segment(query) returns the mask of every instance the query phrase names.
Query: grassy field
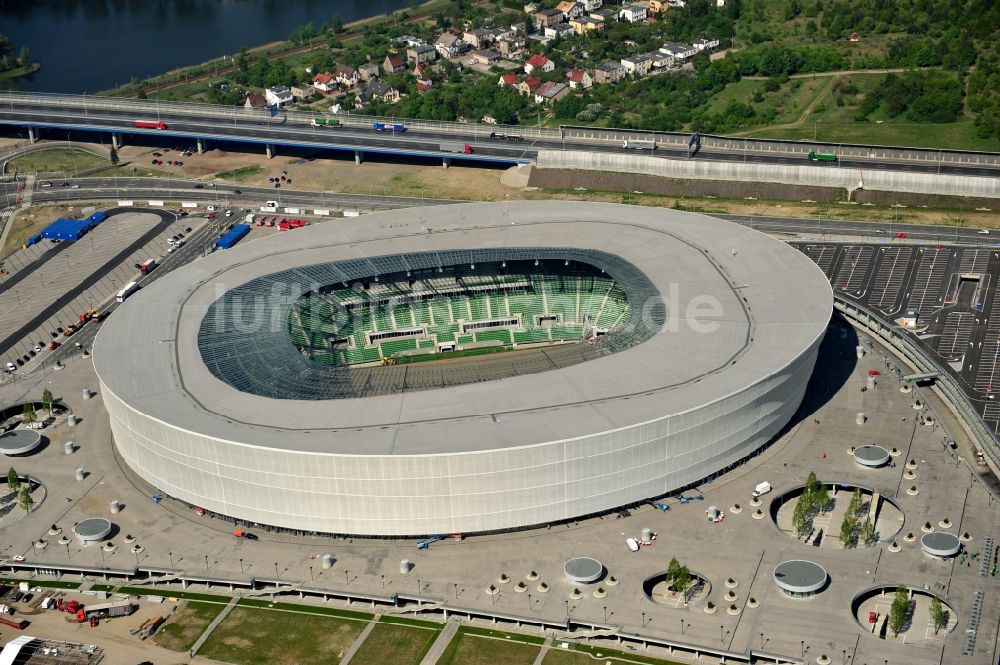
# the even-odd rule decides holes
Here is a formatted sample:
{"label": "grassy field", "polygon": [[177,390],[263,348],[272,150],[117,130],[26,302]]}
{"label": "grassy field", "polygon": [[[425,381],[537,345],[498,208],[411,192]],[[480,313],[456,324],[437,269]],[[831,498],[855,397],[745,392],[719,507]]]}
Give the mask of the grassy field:
{"label": "grassy field", "polygon": [[215,177],[222,180],[231,180],[235,182],[241,182],[250,177],[259,174],[263,172],[263,167],[258,165],[253,165],[222,172],[215,174]]}
{"label": "grassy field", "polygon": [[177,591],[166,589],[158,589],[150,587],[137,587],[123,586],[116,589],[120,593],[134,595],[158,595],[166,597],[207,602],[210,603],[220,603],[225,604],[229,602],[230,597],[221,595]]}
{"label": "grassy field", "polygon": [[222,611],[224,605],[216,603],[208,603],[196,601],[187,601],[184,606],[173,614],[167,623],[156,634],[155,643],[159,646],[175,651],[185,652],[189,650],[215,617]]}
{"label": "grassy field", "polygon": [[73,149],[63,148],[44,150],[29,153],[15,159],[8,165],[8,169],[15,169],[21,173],[37,173],[41,174],[54,173],[62,173],[71,174],[75,172],[110,164],[109,160],[91,153]]}
{"label": "grassy field", "polygon": [[413,627],[395,623],[383,622],[377,623],[351,660],[352,665],[384,665],[390,663],[394,665],[418,665],[440,633],[440,625],[434,629]]}
{"label": "grassy field", "polygon": [[271,609],[310,614],[329,617],[351,619],[366,622],[372,619],[373,615],[369,613],[334,608],[313,606],[309,605],[277,602],[273,602],[265,600],[244,598],[239,601],[239,606],[249,608]]}
{"label": "grassy field", "polygon": [[539,651],[539,646],[511,640],[495,639],[476,635],[460,629],[437,662],[437,665],[532,665]]}
{"label": "grassy field", "polygon": [[215,630],[199,652],[200,656],[240,665],[328,665],[338,663],[365,626],[359,621],[337,619],[332,617],[297,613],[272,611],[241,606],[236,608]]}
{"label": "grassy field", "polygon": [[597,663],[640,663],[646,665],[682,665],[675,661],[663,660],[637,654],[617,651],[590,646],[576,644],[572,644],[570,649],[551,648],[546,654],[542,665],[581,665]]}
{"label": "grassy field", "polygon": [[9,233],[6,244],[0,250],[0,258],[5,258],[21,248],[22,244],[29,238],[42,230],[58,217],[73,216],[65,206],[32,206],[31,208],[21,211],[14,219],[14,224]]}

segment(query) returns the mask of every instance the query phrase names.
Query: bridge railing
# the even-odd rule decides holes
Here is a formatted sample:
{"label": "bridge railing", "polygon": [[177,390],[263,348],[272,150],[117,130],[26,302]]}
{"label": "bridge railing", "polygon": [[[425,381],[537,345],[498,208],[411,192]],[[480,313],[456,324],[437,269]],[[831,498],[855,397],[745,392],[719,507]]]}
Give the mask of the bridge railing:
{"label": "bridge railing", "polygon": [[[83,109],[85,114],[91,111],[109,110],[134,112],[137,119],[156,119],[163,115],[186,115],[266,122],[278,117],[297,124],[308,124],[313,118],[330,115],[315,112],[291,111],[279,111],[276,117],[267,109],[251,109],[241,105],[227,106],[190,102],[155,100],[141,100],[47,93],[25,93],[9,92],[0,96],[0,109],[6,107],[13,111],[20,105],[42,105],[55,107]],[[412,130],[467,135],[471,134],[487,136],[492,132],[521,136],[527,139],[541,139],[558,140],[561,135],[559,129],[537,126],[513,125],[496,125],[481,123],[466,123],[377,116],[352,113],[341,113],[334,116],[346,126],[369,127],[375,122],[402,123]]]}
{"label": "bridge railing", "polygon": [[861,305],[835,297],[835,308],[866,327],[878,335],[912,363],[919,373],[938,372],[940,376],[936,381],[936,385],[964,421],[977,443],[994,468],[1000,468],[1000,439],[985,423],[969,397],[950,373],[927,352],[883,320],[873,311]]}

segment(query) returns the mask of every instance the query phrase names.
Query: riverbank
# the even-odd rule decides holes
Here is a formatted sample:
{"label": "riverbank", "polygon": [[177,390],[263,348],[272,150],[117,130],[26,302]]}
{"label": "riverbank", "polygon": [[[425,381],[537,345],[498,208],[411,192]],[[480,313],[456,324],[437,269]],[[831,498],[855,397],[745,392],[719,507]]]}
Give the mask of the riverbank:
{"label": "riverbank", "polygon": [[[134,82],[108,90],[98,91],[97,95],[130,98],[162,92],[174,87],[202,82],[235,71],[237,67],[233,57],[223,56],[196,65],[177,68],[158,76]],[[385,14],[355,20],[344,24],[341,32],[334,34],[337,40],[344,43],[357,40],[363,36],[364,28],[385,21],[401,21],[408,23],[426,19],[448,6],[450,0],[428,0],[421,4]],[[280,40],[246,48],[246,54],[257,57],[263,55],[269,62],[330,47],[322,34],[311,38],[305,45],[288,40]]]}
{"label": "riverbank", "polygon": [[41,67],[40,63],[35,62],[24,66],[0,72],[0,81],[5,81],[14,80],[37,72]]}

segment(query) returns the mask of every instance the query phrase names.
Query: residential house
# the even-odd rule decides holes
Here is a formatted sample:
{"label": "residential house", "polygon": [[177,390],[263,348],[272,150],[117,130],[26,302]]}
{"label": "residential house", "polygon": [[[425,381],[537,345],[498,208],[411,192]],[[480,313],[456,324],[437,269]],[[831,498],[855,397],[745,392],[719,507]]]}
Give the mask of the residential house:
{"label": "residential house", "polygon": [[519,82],[518,76],[516,72],[506,72],[499,77],[498,84],[499,87],[503,87],[516,86]]}
{"label": "residential house", "polygon": [[637,77],[642,77],[647,75],[652,67],[653,59],[647,54],[636,54],[622,59],[620,61],[626,72]]}
{"label": "residential house", "polygon": [[572,0],[563,0],[554,8],[562,13],[565,20],[573,19],[579,16],[583,13],[583,8],[578,4]]}
{"label": "residential house", "polygon": [[432,80],[422,80],[418,79],[415,84],[415,87],[418,92],[425,92],[431,89],[433,84]]}
{"label": "residential house", "polygon": [[289,88],[285,86],[274,86],[265,89],[265,98],[268,105],[273,106],[281,107],[286,104],[291,103],[293,99],[292,94]]}
{"label": "residential house", "polygon": [[474,52],[472,58],[473,63],[478,64],[491,65],[500,60],[500,55],[492,50],[479,50]]}
{"label": "residential house", "polygon": [[665,69],[675,64],[675,59],[671,56],[666,54],[661,51],[655,51],[643,54],[650,58],[652,68],[657,69]]}
{"label": "residential house", "polygon": [[530,15],[538,11],[540,6],[538,2],[531,2],[523,5],[523,10],[526,14]]}
{"label": "residential house", "polygon": [[312,97],[316,92],[313,86],[306,83],[302,83],[291,86],[290,89],[293,99],[306,99]]}
{"label": "residential house", "polygon": [[624,5],[621,9],[619,15],[621,20],[631,23],[638,23],[646,20],[649,8],[648,4],[635,2]]}
{"label": "residential house", "polygon": [[500,27],[491,28],[487,31],[491,40],[494,44],[498,41],[515,37],[519,31],[514,25],[506,28]]}
{"label": "residential house", "polygon": [[456,35],[449,32],[444,32],[435,41],[434,47],[443,58],[450,58],[455,57],[464,52],[462,49],[468,50],[470,47],[466,42]]}
{"label": "residential house", "polygon": [[337,65],[334,71],[334,75],[337,81],[345,88],[350,88],[356,86],[361,80],[360,75],[356,69],[347,65]]}
{"label": "residential house", "polygon": [[563,22],[563,13],[556,9],[543,9],[534,13],[533,17],[534,17],[536,28],[540,30],[552,25]]}
{"label": "residential house", "polygon": [[527,76],[518,84],[517,89],[520,94],[525,96],[529,95],[533,95],[541,84],[541,82],[537,77]]}
{"label": "residential house", "polygon": [[424,62],[415,64],[413,72],[415,77],[418,79],[426,79],[428,75],[430,70],[430,66]]}
{"label": "residential house", "polygon": [[248,94],[244,107],[248,109],[262,109],[266,108],[268,104],[265,95],[256,93]]}
{"label": "residential house", "polygon": [[620,63],[612,62],[606,62],[595,67],[593,76],[594,82],[600,84],[615,83],[625,77],[626,73],[625,69]]}
{"label": "residential house", "polygon": [[539,104],[546,103],[552,103],[564,97],[570,93],[570,89],[566,84],[562,83],[548,81],[543,83],[535,90],[534,95],[535,102]]}
{"label": "residential house", "polygon": [[515,35],[511,37],[505,38],[497,41],[494,47],[502,56],[509,58],[523,53],[527,51],[527,40],[523,37]]}
{"label": "residential house", "polygon": [[572,69],[565,72],[566,77],[569,82],[570,89],[588,89],[592,87],[593,83],[593,79],[587,71],[582,69]]}
{"label": "residential house", "polygon": [[713,38],[707,38],[703,37],[694,41],[692,45],[699,51],[716,48],[720,45],[720,40]]}
{"label": "residential house", "polygon": [[582,16],[572,20],[568,23],[576,33],[581,35],[589,32],[603,30],[605,27],[605,22],[603,18],[595,16]]}
{"label": "residential house", "polygon": [[605,22],[605,25],[609,25],[617,19],[618,14],[614,9],[608,8],[602,8],[591,12],[590,17],[599,18]]}
{"label": "residential house", "polygon": [[580,5],[584,12],[592,12],[597,10],[601,8],[603,4],[603,0],[577,0],[577,4]]}
{"label": "residential house", "polygon": [[649,0],[648,14],[653,15],[658,15],[664,12],[668,9],[669,5],[667,0]]}
{"label": "residential house", "polygon": [[358,67],[358,71],[361,81],[367,82],[380,76],[380,70],[378,64],[374,62],[366,62]]}
{"label": "residential house", "polygon": [[386,74],[393,74],[406,70],[406,62],[402,56],[398,54],[388,54],[383,61],[382,68]]}
{"label": "residential house", "polygon": [[553,39],[558,38],[563,38],[575,35],[575,29],[568,23],[560,23],[553,26],[544,27],[544,35]]}
{"label": "residential house", "polygon": [[437,59],[437,52],[435,48],[425,44],[418,45],[409,47],[406,52],[407,60],[414,64],[433,62]]}
{"label": "residential house", "polygon": [[391,103],[398,102],[401,96],[398,90],[384,82],[378,79],[374,79],[368,82],[358,99],[357,106],[362,106],[373,101],[381,101]]}
{"label": "residential house", "polygon": [[403,35],[393,39],[393,42],[403,44],[407,47],[411,47],[420,45],[425,43],[421,38],[410,35]]}
{"label": "residential house", "polygon": [[682,8],[686,6],[685,0],[667,0],[667,4],[671,7]]}
{"label": "residential house", "polygon": [[312,85],[316,90],[322,93],[327,94],[334,93],[337,89],[337,78],[332,74],[323,72],[314,75]]}
{"label": "residential house", "polygon": [[555,70],[555,63],[544,56],[540,54],[533,54],[527,61],[524,67],[525,73],[530,74],[536,70],[547,73]]}
{"label": "residential house", "polygon": [[693,46],[686,44],[667,42],[658,50],[678,60],[685,60],[697,54],[698,50]]}
{"label": "residential house", "polygon": [[471,45],[472,48],[479,49],[484,48],[492,43],[492,34],[484,29],[474,29],[465,31],[462,37],[464,41]]}

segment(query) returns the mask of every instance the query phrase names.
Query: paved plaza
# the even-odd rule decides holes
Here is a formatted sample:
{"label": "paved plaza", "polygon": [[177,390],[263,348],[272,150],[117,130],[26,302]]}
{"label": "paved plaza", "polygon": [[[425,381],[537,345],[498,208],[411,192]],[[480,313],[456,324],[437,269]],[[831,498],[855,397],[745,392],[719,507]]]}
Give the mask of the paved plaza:
{"label": "paved plaza", "polygon": [[[643,505],[624,517],[613,515],[542,529],[435,542],[426,550],[415,549],[413,541],[349,540],[256,531],[259,542],[235,538],[230,523],[199,516],[188,507],[167,498],[157,505],[151,498],[160,492],[123,467],[115,453],[100,393],[85,400],[81,389],[97,385],[90,360],[75,356],[63,370],[40,373],[0,389],[0,401],[11,405],[40,395],[47,386],[80,420],[73,428],[63,419],[44,433],[43,447],[27,456],[7,459],[20,473],[35,476],[45,484],[46,497],[31,513],[0,525],[0,556],[23,555],[29,563],[118,569],[157,568],[222,579],[265,579],[287,584],[381,596],[398,593],[452,606],[562,622],[569,612],[574,622],[620,627],[620,631],[742,653],[754,650],[810,661],[827,654],[835,663],[993,663],[1000,622],[1000,578],[979,576],[979,564],[970,559],[934,560],[919,549],[924,522],[958,535],[968,532],[967,552],[980,552],[985,537],[1000,533],[997,507],[966,465],[950,457],[942,442],[949,434],[965,445],[960,428],[928,388],[902,394],[895,380],[884,375],[875,389],[862,391],[870,369],[885,369],[877,348],[857,360],[854,333],[835,326],[828,334],[803,408],[788,430],[757,458],[684,495],[705,497],[682,505],[675,496],[666,500],[669,512]],[[839,517],[834,516],[822,547],[809,546],[777,528],[766,513],[783,491],[802,484],[811,470],[824,482],[871,487],[898,503],[904,518],[895,553],[886,543],[846,550],[837,545]],[[921,639],[885,641],[873,636],[855,620],[851,599],[874,584],[894,588],[900,584],[938,592],[956,611],[948,635],[928,641],[924,624],[914,627]],[[683,608],[652,602],[643,594],[643,580],[664,570],[672,557],[713,583],[709,595]],[[771,575],[778,564],[791,559],[813,560],[829,572],[830,584],[812,599],[792,599],[775,586]],[[106,517],[116,525],[110,537],[119,547],[110,555],[97,545],[59,545],[47,533],[53,523],[66,531],[88,517]],[[607,568],[605,580],[588,586],[569,583],[562,572],[565,561],[575,556],[594,557]],[[856,463],[848,448],[868,443],[899,449],[894,465],[871,470]],[[972,657],[962,656],[968,612],[977,589],[986,593]],[[762,498],[763,519],[756,519],[750,491],[764,480],[775,488]],[[644,527],[658,534],[652,545],[631,552],[625,538],[639,538]],[[934,410],[936,425],[918,424],[917,398]],[[706,520],[708,506],[716,506],[726,514],[720,523]],[[134,554],[123,539],[133,535],[143,552]],[[71,456],[64,453],[64,442],[73,439],[79,448]],[[332,553],[334,566],[323,570],[320,556]],[[401,558],[413,562],[412,572],[400,574]],[[515,592],[517,582],[526,581],[527,593]],[[864,425],[855,424],[859,411],[868,416]],[[123,506],[119,513],[109,510],[115,499]],[[44,550],[33,546],[38,538],[48,541]],[[75,480],[78,468],[86,470],[83,481]],[[532,570],[539,580],[525,581]],[[710,600],[718,610],[705,612]],[[607,595],[594,597],[599,586]],[[542,581],[549,591],[536,591]]]}

